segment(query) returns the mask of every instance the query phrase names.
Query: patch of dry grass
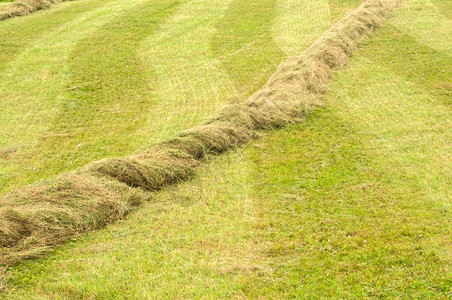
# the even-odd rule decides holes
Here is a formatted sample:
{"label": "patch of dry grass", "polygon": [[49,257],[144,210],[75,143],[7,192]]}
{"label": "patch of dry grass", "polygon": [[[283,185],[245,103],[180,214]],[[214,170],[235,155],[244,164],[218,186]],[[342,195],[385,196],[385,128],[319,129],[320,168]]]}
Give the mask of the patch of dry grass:
{"label": "patch of dry grass", "polygon": [[1,200],[0,215],[0,256],[2,265],[9,265],[27,258],[43,254],[51,247],[58,244],[72,236],[101,227],[124,216],[130,209],[146,200],[146,195],[140,189],[132,188],[120,182],[81,171],[76,173],[65,174],[54,180],[25,188],[10,194]]}
{"label": "patch of dry grass", "polygon": [[14,17],[28,15],[34,12],[39,10],[46,9],[59,2],[70,1],[74,0],[17,0],[4,7],[0,8],[0,21],[3,20]]}

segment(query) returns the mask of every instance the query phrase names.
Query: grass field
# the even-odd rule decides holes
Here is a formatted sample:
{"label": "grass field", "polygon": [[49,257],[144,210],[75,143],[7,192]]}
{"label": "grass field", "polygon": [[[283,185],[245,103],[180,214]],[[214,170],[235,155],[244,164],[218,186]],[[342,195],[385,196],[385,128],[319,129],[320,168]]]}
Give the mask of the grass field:
{"label": "grass field", "polygon": [[[452,273],[451,267],[452,133],[452,67],[451,2],[408,0],[356,54],[345,71],[337,73],[325,99],[326,107],[311,115],[305,123],[267,134],[245,147],[212,159],[195,179],[154,194],[151,202],[124,220],[71,241],[44,259],[30,261],[11,268],[6,299],[45,298],[234,298],[350,298],[373,297],[440,299],[451,297]],[[325,30],[361,1],[317,0],[222,0],[126,1],[87,0],[59,4],[46,11],[0,23],[0,193],[77,167],[101,157],[124,155],[199,123],[228,101],[240,101],[264,83],[281,61],[304,50]]]}
{"label": "grass field", "polygon": [[[0,122],[3,134],[0,138],[0,193],[80,166],[102,157],[125,155],[199,123],[231,99],[242,99],[263,84],[286,56],[272,41],[272,22],[277,13],[275,0],[254,10],[251,16],[245,14],[246,6],[260,1],[125,1],[89,0],[82,3],[61,3],[52,9],[24,18],[18,18],[0,23],[0,31],[5,33],[0,38]],[[329,10],[319,17],[319,28],[316,35],[305,38],[304,45],[298,45],[300,51],[322,33]],[[333,7],[344,14],[346,10],[355,7],[360,1],[351,1],[348,6]],[[286,35],[283,29],[292,28],[289,23],[278,29]],[[340,17],[339,12],[329,22]],[[286,39],[302,33],[298,31]],[[153,26],[143,27],[150,22]]]}

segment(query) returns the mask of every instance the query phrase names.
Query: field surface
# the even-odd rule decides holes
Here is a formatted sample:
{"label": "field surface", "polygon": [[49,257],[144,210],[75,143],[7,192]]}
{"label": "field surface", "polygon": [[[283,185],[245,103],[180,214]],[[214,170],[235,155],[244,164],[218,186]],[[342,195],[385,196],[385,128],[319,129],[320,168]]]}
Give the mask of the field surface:
{"label": "field surface", "polygon": [[[306,122],[262,135],[261,139],[219,157],[211,158],[207,166],[192,180],[153,194],[150,202],[124,220],[71,241],[46,258],[20,264],[10,269],[5,299],[78,298],[106,299],[117,298],[310,298],[323,297],[338,298],[384,297],[445,299],[452,296],[452,142],[452,0],[407,0],[357,52],[345,70],[337,74],[324,100],[326,106],[310,116]],[[57,4],[48,10],[0,22],[0,194],[81,166],[96,159],[127,155],[202,122],[229,101],[241,101],[264,84],[282,61],[301,52],[350,9],[357,7],[361,0],[82,0]]]}

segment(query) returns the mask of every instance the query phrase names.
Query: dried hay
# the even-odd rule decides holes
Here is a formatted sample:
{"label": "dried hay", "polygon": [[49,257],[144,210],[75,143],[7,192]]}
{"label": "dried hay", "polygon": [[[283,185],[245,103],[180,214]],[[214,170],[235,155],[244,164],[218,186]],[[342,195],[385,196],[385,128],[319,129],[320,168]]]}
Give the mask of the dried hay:
{"label": "dried hay", "polygon": [[83,232],[102,227],[124,216],[129,210],[147,200],[146,194],[139,189],[132,188],[123,183],[100,176],[94,176],[88,172],[81,171],[77,173],[69,173],[52,180],[18,190],[8,195],[0,201],[0,265],[9,265],[18,261],[45,253],[49,248]]}
{"label": "dried hay", "polygon": [[56,3],[68,1],[73,1],[71,0],[17,0],[4,7],[0,8],[0,21],[3,20],[18,16],[23,16],[28,15],[36,11],[49,8]]}

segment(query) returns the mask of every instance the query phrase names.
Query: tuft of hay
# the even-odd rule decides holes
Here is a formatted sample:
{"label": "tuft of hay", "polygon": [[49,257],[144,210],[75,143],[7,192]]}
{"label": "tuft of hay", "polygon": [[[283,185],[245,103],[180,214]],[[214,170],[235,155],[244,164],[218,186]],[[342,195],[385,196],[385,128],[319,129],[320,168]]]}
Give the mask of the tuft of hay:
{"label": "tuft of hay", "polygon": [[127,157],[114,159],[105,159],[94,163],[86,168],[94,173],[114,177],[121,182],[123,182],[132,187],[140,187],[150,191],[155,191],[166,185],[189,178],[193,174],[195,169],[199,166],[199,162],[195,160],[192,156],[180,151],[157,149],[148,153],[143,153]]}
{"label": "tuft of hay", "polygon": [[0,266],[0,293],[6,290],[7,286],[8,273],[6,268]]}
{"label": "tuft of hay", "polygon": [[52,5],[61,2],[72,1],[74,0],[17,0],[13,2],[4,7],[0,8],[0,21],[3,20],[18,16],[23,16],[28,15],[36,11],[50,8]]}
{"label": "tuft of hay", "polygon": [[74,173],[65,174],[43,183],[16,191],[0,200],[0,265],[8,265],[30,257],[34,257],[44,253],[52,247],[75,235],[101,227],[122,217],[129,211],[147,199],[146,193],[142,190],[155,191],[166,185],[176,183],[191,177],[207,155],[216,155],[245,143],[258,135],[259,131],[282,127],[295,122],[300,122],[312,111],[321,105],[321,97],[327,91],[333,72],[343,68],[356,48],[374,29],[380,27],[387,15],[402,1],[392,0],[367,0],[322,35],[318,40],[299,56],[292,58],[280,65],[264,87],[243,103],[225,106],[217,115],[201,125],[180,133],[169,141],[156,145],[141,153],[126,157],[97,161]]}
{"label": "tuft of hay", "polygon": [[48,251],[51,247],[83,232],[102,227],[122,217],[131,209],[147,200],[147,196],[143,191],[130,187],[123,183],[105,177],[95,176],[87,172],[65,174],[55,179],[22,189],[14,192],[1,199],[0,206],[0,265],[9,265],[27,258],[35,257]]}

